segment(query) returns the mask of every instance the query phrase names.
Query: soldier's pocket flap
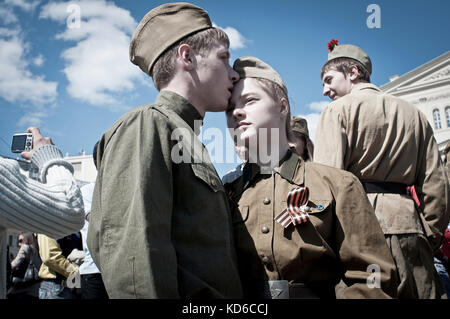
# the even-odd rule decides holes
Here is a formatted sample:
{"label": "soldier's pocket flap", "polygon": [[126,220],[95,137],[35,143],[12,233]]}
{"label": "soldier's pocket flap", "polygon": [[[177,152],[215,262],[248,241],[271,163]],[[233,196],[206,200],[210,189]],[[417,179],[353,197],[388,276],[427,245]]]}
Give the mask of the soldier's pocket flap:
{"label": "soldier's pocket flap", "polygon": [[310,211],[307,213],[311,214],[322,213],[320,212],[326,211],[331,204],[331,200],[320,200],[312,199],[310,200],[309,200],[307,205],[310,207]]}
{"label": "soldier's pocket flap", "polygon": [[200,163],[191,163],[191,166],[195,176],[203,181],[215,192],[220,191],[224,191],[224,189],[222,183],[217,175],[215,170],[212,166],[212,164],[208,166],[208,163],[204,163],[202,162]]}

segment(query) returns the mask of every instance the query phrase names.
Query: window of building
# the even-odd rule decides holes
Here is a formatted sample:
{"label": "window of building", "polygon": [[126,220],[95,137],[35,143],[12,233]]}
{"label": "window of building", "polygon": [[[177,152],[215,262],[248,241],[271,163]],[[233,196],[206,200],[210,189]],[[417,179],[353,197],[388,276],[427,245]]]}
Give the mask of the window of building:
{"label": "window of building", "polygon": [[80,173],[81,171],[81,162],[73,162],[72,165],[74,169],[74,174],[76,173]]}
{"label": "window of building", "polygon": [[442,128],[441,124],[440,113],[439,109],[434,109],[433,112],[434,125],[435,129],[440,129]]}
{"label": "window of building", "polygon": [[445,109],[446,118],[447,126],[448,127],[450,127],[450,106],[447,106]]}

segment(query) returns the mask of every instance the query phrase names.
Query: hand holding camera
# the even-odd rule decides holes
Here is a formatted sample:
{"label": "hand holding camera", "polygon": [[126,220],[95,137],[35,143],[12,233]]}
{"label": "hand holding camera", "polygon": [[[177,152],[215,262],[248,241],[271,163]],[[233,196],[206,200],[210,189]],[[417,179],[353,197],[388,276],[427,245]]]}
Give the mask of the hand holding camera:
{"label": "hand holding camera", "polygon": [[13,136],[12,149],[11,147],[12,152],[19,153],[24,159],[31,160],[32,155],[35,150],[44,145],[54,145],[51,138],[46,137],[44,138],[41,134],[39,128],[35,127],[30,127],[27,129],[27,133],[20,134],[16,134]]}

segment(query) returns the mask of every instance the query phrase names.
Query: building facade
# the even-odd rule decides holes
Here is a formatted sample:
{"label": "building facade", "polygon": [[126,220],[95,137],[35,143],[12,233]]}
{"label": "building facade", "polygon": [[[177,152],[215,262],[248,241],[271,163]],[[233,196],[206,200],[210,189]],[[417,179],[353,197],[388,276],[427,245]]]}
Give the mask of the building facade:
{"label": "building facade", "polygon": [[441,153],[450,140],[450,50],[442,55],[401,76],[394,76],[390,78],[390,82],[380,87],[385,92],[400,97],[416,106],[419,110],[425,114],[434,131],[434,135]]}
{"label": "building facade", "polygon": [[74,169],[74,176],[79,184],[84,184],[92,182],[95,182],[97,176],[97,172],[96,168],[94,164],[93,157],[92,155],[86,155],[84,152],[80,155],[75,156],[71,156],[65,155],[64,159],[71,163]]}

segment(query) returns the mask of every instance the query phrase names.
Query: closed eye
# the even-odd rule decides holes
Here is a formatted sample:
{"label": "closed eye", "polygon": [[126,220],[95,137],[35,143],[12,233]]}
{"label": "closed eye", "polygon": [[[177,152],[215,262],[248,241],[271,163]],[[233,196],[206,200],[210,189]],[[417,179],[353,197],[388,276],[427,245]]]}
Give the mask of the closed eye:
{"label": "closed eye", "polygon": [[247,99],[246,98],[246,103],[245,103],[246,105],[251,104],[254,102],[255,102],[259,99],[252,97]]}
{"label": "closed eye", "polygon": [[228,51],[223,53],[220,55],[220,58],[227,61],[228,62],[230,58],[230,54]]}

